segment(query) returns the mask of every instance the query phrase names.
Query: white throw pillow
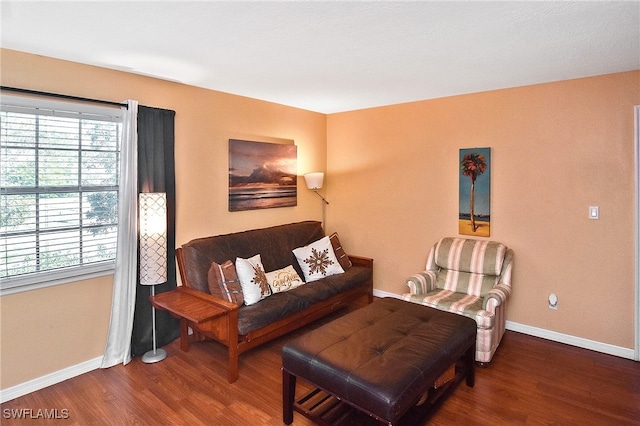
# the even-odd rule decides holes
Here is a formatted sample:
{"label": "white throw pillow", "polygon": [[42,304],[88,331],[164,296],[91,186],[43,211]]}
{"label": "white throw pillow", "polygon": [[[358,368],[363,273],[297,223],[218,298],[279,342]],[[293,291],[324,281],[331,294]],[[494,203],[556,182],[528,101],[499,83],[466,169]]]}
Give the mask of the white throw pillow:
{"label": "white throw pillow", "polygon": [[306,283],[318,280],[324,277],[342,273],[344,272],[336,257],[332,246],[329,237],[327,236],[307,246],[294,249],[293,252],[303,272]]}
{"label": "white throw pillow", "polygon": [[249,305],[254,304],[270,295],[271,291],[263,268],[260,253],[248,259],[237,258],[235,263],[237,275],[241,285],[244,297],[244,304]]}
{"label": "white throw pillow", "polygon": [[273,294],[290,290],[304,284],[304,282],[300,277],[292,265],[287,266],[287,267],[274,271],[266,273],[267,280]]}

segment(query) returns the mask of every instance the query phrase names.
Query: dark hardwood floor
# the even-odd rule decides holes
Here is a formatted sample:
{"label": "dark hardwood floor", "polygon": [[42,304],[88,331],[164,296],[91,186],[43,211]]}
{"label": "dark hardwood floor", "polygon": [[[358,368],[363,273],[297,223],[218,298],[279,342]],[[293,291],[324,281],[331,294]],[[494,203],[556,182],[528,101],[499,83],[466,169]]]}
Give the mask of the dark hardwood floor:
{"label": "dark hardwood floor", "polygon": [[[227,384],[226,354],[222,346],[211,341],[192,344],[189,353],[180,352],[178,340],[165,347],[169,357],[157,364],[143,364],[138,357],[128,365],[94,371],[2,404],[1,424],[144,425],[282,425],[280,350],[287,340],[340,315],[334,315],[246,353],[240,357],[240,379],[234,384]],[[430,418],[429,425],[640,425],[640,363],[507,331],[502,343],[491,364],[486,368],[477,368],[475,385],[472,389],[461,383]],[[52,420],[34,419],[22,420],[10,419],[12,410],[29,411],[34,418],[40,410],[54,410],[62,419]],[[293,425],[312,425],[310,421],[296,412]],[[308,389],[302,382],[296,392],[303,395]]]}

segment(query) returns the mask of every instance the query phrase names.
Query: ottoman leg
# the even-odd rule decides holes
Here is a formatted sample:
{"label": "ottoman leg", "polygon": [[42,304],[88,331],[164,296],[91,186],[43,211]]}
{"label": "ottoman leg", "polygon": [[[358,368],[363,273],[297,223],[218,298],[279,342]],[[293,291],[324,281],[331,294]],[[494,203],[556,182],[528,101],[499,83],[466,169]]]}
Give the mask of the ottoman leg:
{"label": "ottoman leg", "polygon": [[283,368],[282,370],[283,374],[282,382],[283,386],[283,421],[286,425],[290,425],[293,421],[293,408],[295,397],[296,380],[296,376],[291,374]]}
{"label": "ottoman leg", "polygon": [[468,387],[473,387],[475,383],[475,343],[469,347],[465,354],[465,359],[464,363],[466,372],[465,373],[466,383]]}

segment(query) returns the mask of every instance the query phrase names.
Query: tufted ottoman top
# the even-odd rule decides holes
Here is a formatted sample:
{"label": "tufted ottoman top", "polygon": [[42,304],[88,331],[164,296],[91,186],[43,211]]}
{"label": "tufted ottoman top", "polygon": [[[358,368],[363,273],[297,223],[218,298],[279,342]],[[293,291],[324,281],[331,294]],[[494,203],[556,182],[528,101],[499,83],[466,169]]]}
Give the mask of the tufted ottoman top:
{"label": "tufted ottoman top", "polygon": [[466,317],[393,298],[383,298],[367,306],[341,317],[286,344],[283,349],[282,358],[283,368],[292,374],[385,420],[395,421],[412,406],[425,390],[435,382],[439,375],[460,358],[476,339],[476,321]]}

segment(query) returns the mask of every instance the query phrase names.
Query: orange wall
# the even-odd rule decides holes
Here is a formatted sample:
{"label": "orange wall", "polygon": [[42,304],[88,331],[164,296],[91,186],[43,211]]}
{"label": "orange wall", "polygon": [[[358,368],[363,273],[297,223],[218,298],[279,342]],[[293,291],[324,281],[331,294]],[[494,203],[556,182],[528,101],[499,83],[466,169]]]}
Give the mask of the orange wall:
{"label": "orange wall", "polygon": [[[293,140],[298,147],[298,173],[327,169],[327,231],[338,230],[349,252],[375,257],[375,288],[392,293],[404,293],[403,278],[423,268],[428,249],[441,235],[457,235],[457,157],[459,147],[492,146],[492,236],[515,249],[514,292],[508,314],[508,320],[629,348],[633,347],[633,165],[632,106],[640,103],[640,73],[627,73],[385,107],[328,116],[270,103],[131,74],[1,49],[1,85],[119,101],[130,98],[145,105],[176,110],[177,244],[182,244],[192,238],[300,220],[322,218],[320,200],[299,181],[298,207],[229,213],[227,209],[228,138],[242,138],[275,142]],[[0,297],[0,388],[4,389],[102,355],[111,307],[111,279],[107,277]],[[559,294],[560,308],[554,312],[545,307],[550,290]],[[587,206],[596,204],[602,209],[600,221],[587,220]],[[29,341],[54,350],[38,351]]]}
{"label": "orange wall", "polygon": [[[634,220],[633,107],[640,103],[640,71],[466,95],[329,115],[327,135],[328,194],[331,204],[327,210],[329,228],[339,229],[349,251],[375,258],[375,288],[392,293],[406,293],[405,277],[424,269],[429,248],[442,236],[458,236],[458,154],[460,148],[492,147],[491,238],[503,242],[515,250],[513,289],[506,320],[630,349],[634,344]],[[547,296],[553,291],[559,296],[559,310],[548,310]],[[600,206],[600,220],[588,219],[588,206]]]}
{"label": "orange wall", "polygon": [[[227,203],[228,171],[228,138],[239,138],[270,142],[295,142],[298,148],[298,174],[326,169],[326,115],[252,99],[121,72],[7,50],[1,50],[1,85],[115,101],[134,99],[143,105],[175,110],[177,219],[177,244],[182,244],[193,238],[307,219],[322,220],[321,206],[316,195],[306,189],[303,178],[299,178],[298,205],[294,207],[229,213]],[[112,278],[106,277],[1,297],[0,352],[0,388],[4,389],[103,355],[111,306]],[[30,343],[36,343],[41,350],[35,350]]]}

